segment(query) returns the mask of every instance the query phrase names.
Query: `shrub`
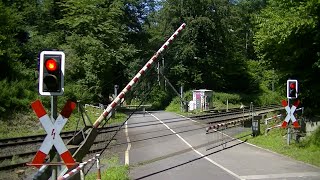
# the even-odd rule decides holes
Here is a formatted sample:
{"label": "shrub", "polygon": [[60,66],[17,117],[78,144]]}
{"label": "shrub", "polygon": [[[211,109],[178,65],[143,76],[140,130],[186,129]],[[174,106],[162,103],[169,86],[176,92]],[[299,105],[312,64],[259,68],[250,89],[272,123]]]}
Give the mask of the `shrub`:
{"label": "shrub", "polygon": [[1,80],[0,83],[0,111],[2,116],[7,115],[15,111],[19,111],[24,110],[28,108],[30,108],[30,103],[35,99],[37,94],[36,89],[36,84],[31,83],[28,81],[15,81],[9,82],[6,80]]}

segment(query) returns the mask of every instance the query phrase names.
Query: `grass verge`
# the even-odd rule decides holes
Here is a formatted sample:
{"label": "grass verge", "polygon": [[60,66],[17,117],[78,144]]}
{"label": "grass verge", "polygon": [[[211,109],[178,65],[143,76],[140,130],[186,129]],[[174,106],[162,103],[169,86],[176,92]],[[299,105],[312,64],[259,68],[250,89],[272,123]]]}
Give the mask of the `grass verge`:
{"label": "grass verge", "polygon": [[[104,180],[129,180],[129,167],[126,165],[122,165],[120,164],[118,156],[115,155],[110,158],[101,160],[101,164],[102,168],[104,166],[108,167],[103,171],[101,173],[101,179]],[[89,173],[86,177],[86,180],[96,180],[97,178],[97,173],[91,172],[93,173]]]}
{"label": "grass verge", "polygon": [[[278,128],[272,130],[266,134],[265,132],[266,126],[262,124],[261,129],[261,135],[256,137],[246,137],[247,142],[272,151],[292,158],[300,161],[320,167],[320,128],[317,129],[312,135],[307,137],[299,142],[292,140],[290,141],[290,145],[287,145],[287,141],[286,139],[287,135],[286,133],[287,129]],[[236,136],[239,137],[249,133],[248,132],[244,132]],[[244,139],[239,138],[243,141]]]}
{"label": "grass verge", "polygon": [[[35,114],[31,111],[24,114],[15,114],[10,121],[0,121],[1,124],[0,129],[0,139],[1,139],[26,136],[42,134],[46,134],[43,128]],[[62,131],[73,131],[77,128],[78,130],[84,127],[80,113],[79,113],[76,108],[73,112],[65,126]],[[104,110],[88,106],[85,110],[89,118],[92,123],[102,114],[103,111]],[[113,117],[109,120],[107,124],[118,124],[124,122],[126,119],[127,115],[123,113],[117,112],[115,117]],[[51,111],[47,110],[48,114]]]}

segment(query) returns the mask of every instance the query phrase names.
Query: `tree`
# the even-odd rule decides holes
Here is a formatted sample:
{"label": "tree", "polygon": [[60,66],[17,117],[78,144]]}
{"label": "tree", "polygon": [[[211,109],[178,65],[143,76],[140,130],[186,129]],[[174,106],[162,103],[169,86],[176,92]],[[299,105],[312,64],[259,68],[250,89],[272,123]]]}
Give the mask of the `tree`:
{"label": "tree", "polygon": [[283,85],[283,89],[285,89],[284,85],[287,79],[290,78],[298,79],[299,82],[300,94],[304,103],[313,108],[318,108],[320,104],[319,97],[320,85],[317,83],[320,70],[320,45],[319,14],[320,6],[320,2],[316,0],[312,0],[306,1],[302,0],[298,1],[283,1],[269,0],[266,8],[255,18],[257,31],[254,38],[255,49],[260,59],[264,61],[266,66],[276,68],[281,75],[280,81]]}
{"label": "tree", "polygon": [[246,91],[250,92],[249,76],[245,72],[244,54],[238,48],[239,45],[234,43],[237,36],[233,34],[234,25],[232,22],[236,15],[232,13],[231,9],[233,4],[225,0],[209,0],[203,1],[179,0],[168,0],[163,2],[163,6],[155,16],[155,20],[149,30],[153,36],[152,40],[159,43],[160,37],[167,37],[183,22],[187,23],[187,27],[182,34],[164,56],[166,62],[170,62],[170,68],[169,77],[175,85],[184,85],[187,89],[202,88],[207,88],[215,90],[234,91]]}
{"label": "tree", "polygon": [[86,86],[90,92],[107,98],[109,93],[113,92],[113,84],[122,84],[125,76],[123,73],[127,63],[136,52],[135,47],[131,44],[127,43],[127,27],[123,21],[125,19],[124,1],[119,0],[109,1],[107,2],[103,0],[85,1],[72,0],[70,1],[66,1],[60,4],[61,9],[64,14],[62,19],[58,20],[58,24],[64,29],[66,42],[63,46],[68,55],[69,63],[68,69],[70,74],[70,79]]}

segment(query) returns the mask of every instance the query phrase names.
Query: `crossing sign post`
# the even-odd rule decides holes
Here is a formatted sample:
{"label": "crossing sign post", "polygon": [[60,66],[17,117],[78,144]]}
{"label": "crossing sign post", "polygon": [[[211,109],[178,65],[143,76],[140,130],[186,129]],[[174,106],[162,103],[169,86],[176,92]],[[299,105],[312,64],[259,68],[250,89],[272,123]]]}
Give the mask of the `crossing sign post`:
{"label": "crossing sign post", "polygon": [[65,165],[69,168],[73,167],[76,163],[73,158],[71,154],[64,143],[60,135],[61,130],[66,123],[72,112],[75,109],[76,105],[74,102],[68,101],[54,123],[51,120],[51,119],[46,112],[41,102],[38,100],[31,104],[33,109],[40,121],[47,134],[41,146],[33,160],[31,164],[27,164],[40,168],[43,164],[53,145],[63,160]]}
{"label": "crossing sign post", "polygon": [[290,120],[292,120],[292,125],[293,123],[294,128],[298,128],[300,127],[298,122],[294,115],[295,110],[296,110],[300,103],[300,101],[299,100],[295,101],[291,107],[292,108],[290,108],[288,103],[284,100],[283,99],[282,105],[285,106],[285,109],[287,113],[287,115],[285,119],[282,124],[282,127],[285,128],[286,128]]}
{"label": "crossing sign post", "polygon": [[[295,110],[296,110],[299,105],[300,101],[298,99],[297,101],[298,95],[298,81],[294,79],[290,79],[288,80],[287,81],[287,87],[286,85],[287,95],[288,101],[284,100],[282,101],[282,105],[284,106],[287,113],[287,115],[281,126],[282,128],[286,128],[287,126],[287,144],[290,145],[290,141],[291,135],[290,137],[291,130],[290,126],[288,126],[289,121],[292,120],[293,127],[296,128],[300,128],[300,126],[297,120],[294,115]],[[290,100],[292,104],[290,107]]]}

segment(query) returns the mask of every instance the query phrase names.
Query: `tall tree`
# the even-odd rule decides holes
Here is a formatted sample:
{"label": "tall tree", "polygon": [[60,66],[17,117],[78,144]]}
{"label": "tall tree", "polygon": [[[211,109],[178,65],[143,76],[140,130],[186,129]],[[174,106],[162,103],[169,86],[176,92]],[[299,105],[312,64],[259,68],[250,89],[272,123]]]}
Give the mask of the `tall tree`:
{"label": "tall tree", "polygon": [[128,42],[128,37],[129,29],[133,31],[135,28],[132,22],[130,23],[131,27],[127,26],[124,20],[128,19],[125,9],[125,2],[121,0],[106,1],[102,0],[89,1],[83,0],[73,0],[69,1],[65,1],[60,5],[64,14],[62,19],[57,22],[65,31],[65,36],[66,42],[63,48],[66,50],[70,61],[69,66],[70,79],[78,81],[79,83],[91,88],[89,91],[97,95],[101,94],[104,97],[108,97],[108,93],[113,92],[113,85],[118,84],[122,84],[126,77],[124,73],[127,64],[136,52],[135,46],[129,43]]}
{"label": "tall tree", "polygon": [[319,97],[320,86],[317,82],[320,71],[320,35],[319,22],[320,2],[317,0],[281,1],[273,0],[269,0],[266,8],[262,10],[261,14],[256,17],[256,26],[257,30],[254,43],[256,51],[258,54],[260,59],[264,61],[266,66],[275,68],[281,75],[282,79],[280,79],[283,85],[283,90],[287,78],[293,78],[298,79],[299,83],[300,93],[303,102],[312,108],[318,108],[320,104]]}
{"label": "tall tree", "polygon": [[176,84],[182,84],[191,89],[196,88],[207,88],[216,90],[239,91],[250,91],[248,77],[245,72],[244,58],[243,53],[237,54],[237,45],[234,44],[233,26],[232,19],[234,15],[231,10],[232,4],[226,0],[207,0],[203,1],[197,0],[168,0],[163,2],[163,6],[158,15],[157,20],[150,29],[154,34],[158,38],[154,38],[155,41],[161,38],[158,36],[167,36],[175,30],[182,22],[186,22],[187,27],[183,34],[168,52],[165,56],[166,61],[171,63],[170,78]]}

